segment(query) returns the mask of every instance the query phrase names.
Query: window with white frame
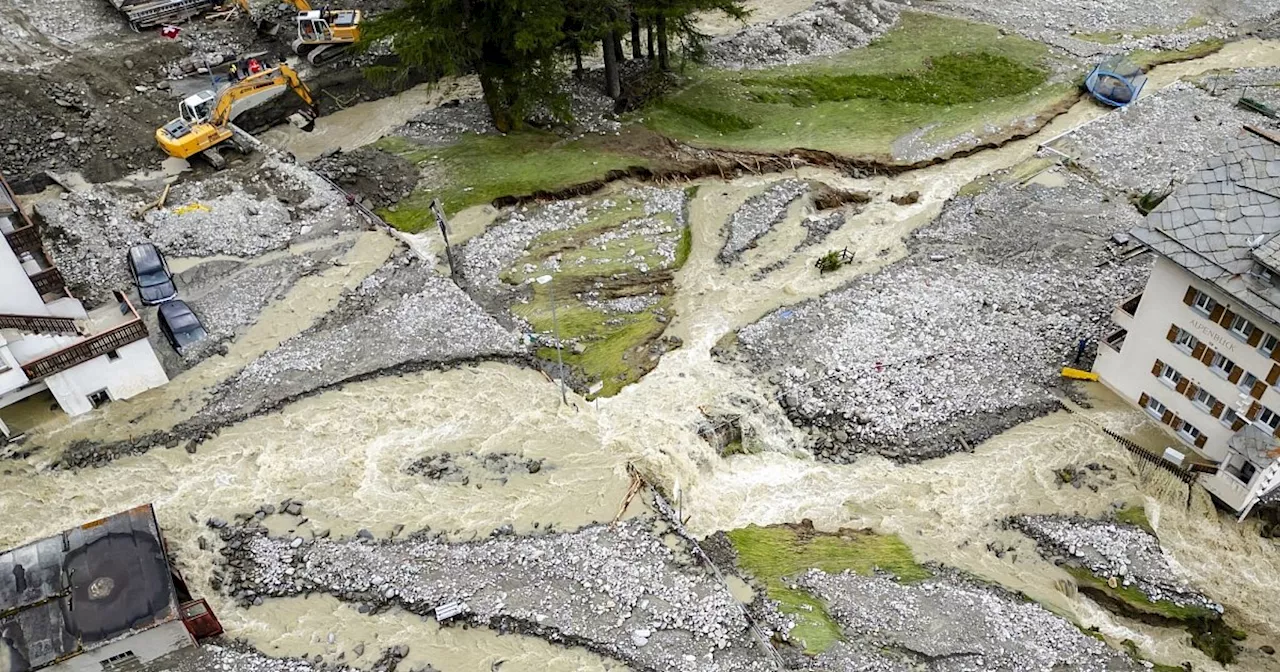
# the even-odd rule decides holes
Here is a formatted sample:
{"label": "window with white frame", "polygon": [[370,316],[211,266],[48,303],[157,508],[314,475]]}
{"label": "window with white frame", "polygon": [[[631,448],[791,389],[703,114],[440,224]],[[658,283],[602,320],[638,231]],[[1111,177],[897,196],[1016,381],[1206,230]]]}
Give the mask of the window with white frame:
{"label": "window with white frame", "polygon": [[1271,354],[1280,343],[1280,339],[1271,334],[1267,334],[1262,338],[1258,347],[1259,351],[1265,356],[1270,357]]}
{"label": "window with white frame", "polygon": [[1234,409],[1227,408],[1220,418],[1220,422],[1227,427],[1231,427],[1239,420],[1239,416]]}
{"label": "window with white frame", "polygon": [[1205,389],[1201,388],[1197,390],[1192,400],[1193,404],[1205,412],[1212,412],[1212,409],[1217,402],[1217,399]]}
{"label": "window with white frame", "polygon": [[1194,445],[1200,438],[1202,434],[1197,428],[1184,420],[1182,420],[1176,433],[1187,442]]}
{"label": "window with white frame", "polygon": [[1233,318],[1229,331],[1237,338],[1243,341],[1248,341],[1256,327],[1248,320],[1242,316],[1237,315]]}
{"label": "window with white frame", "polygon": [[1181,374],[1167,364],[1165,364],[1162,369],[1159,378],[1161,382],[1171,387],[1176,386],[1183,378]]}
{"label": "window with white frame", "polygon": [[1236,364],[1231,360],[1227,358],[1220,353],[1215,353],[1209,368],[1216,374],[1224,378],[1229,377],[1236,368]]}
{"label": "window with white frame", "polygon": [[1197,290],[1195,298],[1191,307],[1207,317],[1218,305],[1214,300],[1205,293]]}
{"label": "window with white frame", "polygon": [[1243,392],[1247,394],[1250,393],[1255,384],[1258,382],[1258,379],[1253,373],[1245,372],[1237,386]]}
{"label": "window with white frame", "polygon": [[1173,344],[1185,353],[1191,353],[1200,342],[1189,332],[1184,329],[1179,328]]}
{"label": "window with white frame", "polygon": [[1162,419],[1163,415],[1168,411],[1167,407],[1159,401],[1153,397],[1149,397],[1145,407],[1146,411],[1156,419]]}
{"label": "window with white frame", "polygon": [[1264,425],[1274,432],[1280,427],[1280,415],[1266,407],[1263,407],[1257,419],[1257,423]]}

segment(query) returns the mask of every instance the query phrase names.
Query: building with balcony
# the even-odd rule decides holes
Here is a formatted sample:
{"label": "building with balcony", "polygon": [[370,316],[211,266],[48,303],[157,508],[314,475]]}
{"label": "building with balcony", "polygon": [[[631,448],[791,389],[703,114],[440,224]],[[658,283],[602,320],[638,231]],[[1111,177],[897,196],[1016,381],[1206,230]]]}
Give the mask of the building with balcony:
{"label": "building with balcony", "polygon": [[204,600],[193,600],[182,577],[169,563],[165,543],[151,505],[147,504],[0,553],[0,672],[67,672],[139,670],[150,663],[195,647],[199,639],[222,633],[222,628]]}
{"label": "building with balcony", "polygon": [[1202,474],[1201,482],[1218,501],[1244,515],[1261,498],[1280,485],[1280,439],[1280,253],[1280,140],[1245,130],[1224,155],[1213,159],[1155,209],[1132,235],[1158,256],[1143,292],[1122,302],[1112,311],[1116,329],[1102,340],[1094,370],[1104,384],[1139,407],[1166,429],[1177,452],[1216,465],[1216,474]]}
{"label": "building with balcony", "polygon": [[0,230],[5,240],[0,246],[0,444],[11,434],[3,421],[3,409],[40,392],[49,391],[63,410],[72,415],[82,414],[107,401],[126,398],[169,381],[147,338],[147,328],[124,294],[116,293],[116,301],[89,311],[67,291],[59,272],[44,253],[38,229],[20,209],[9,186],[0,177]]}

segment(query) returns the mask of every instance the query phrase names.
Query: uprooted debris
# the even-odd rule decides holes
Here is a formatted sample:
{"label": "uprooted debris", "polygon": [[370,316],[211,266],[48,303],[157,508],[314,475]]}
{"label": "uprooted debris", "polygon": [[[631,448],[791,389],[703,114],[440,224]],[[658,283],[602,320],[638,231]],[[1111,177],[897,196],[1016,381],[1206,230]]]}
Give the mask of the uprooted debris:
{"label": "uprooted debris", "polygon": [[882,0],[819,0],[808,9],[768,23],[749,27],[716,41],[708,47],[710,62],[717,67],[733,69],[750,69],[792,64],[864,46],[888,30],[897,20],[899,8],[898,3]]}
{"label": "uprooted debris", "polygon": [[394,204],[409,195],[417,185],[419,177],[417,168],[409,161],[397,155],[364,146],[348,152],[337,150],[325,154],[310,163],[310,167],[336,183],[349,193],[354,193],[369,201],[368,207],[379,208]]}
{"label": "uprooted debris", "polygon": [[377,610],[395,606],[423,615],[434,614],[439,607],[457,606],[464,621],[508,632],[519,632],[559,642],[572,642],[642,670],[698,671],[719,670],[751,671],[772,669],[749,631],[745,616],[729,591],[708,572],[692,567],[687,551],[665,541],[657,521],[638,517],[615,525],[593,525],[575,532],[526,537],[503,534],[472,543],[451,543],[421,534],[400,541],[376,542],[369,538],[334,539],[271,538],[261,526],[221,529],[229,573],[223,586],[241,602],[319,592]]}
{"label": "uprooted debris", "polygon": [[467,485],[473,480],[497,481],[505,484],[510,476],[540,473],[546,467],[544,458],[527,458],[511,452],[495,452],[479,454],[474,452],[455,454],[446,451],[416,459],[405,468],[408,473],[422,476],[430,480]]}
{"label": "uprooted debris", "polygon": [[1097,265],[1110,256],[1104,248],[1109,235],[1140,223],[1136,211],[1079,177],[1066,172],[1063,188],[999,183],[982,193],[954,198],[934,223],[916,233],[909,242],[909,258],[820,298],[775,312],[738,332],[738,344],[747,364],[779,387],[778,397],[794,422],[818,430],[814,450],[823,458],[845,462],[868,450],[899,459],[920,459],[964,449],[1021,421],[1055,408],[1060,354],[1081,338],[1099,338],[1113,304],[1142,287],[1147,269],[1139,263]]}

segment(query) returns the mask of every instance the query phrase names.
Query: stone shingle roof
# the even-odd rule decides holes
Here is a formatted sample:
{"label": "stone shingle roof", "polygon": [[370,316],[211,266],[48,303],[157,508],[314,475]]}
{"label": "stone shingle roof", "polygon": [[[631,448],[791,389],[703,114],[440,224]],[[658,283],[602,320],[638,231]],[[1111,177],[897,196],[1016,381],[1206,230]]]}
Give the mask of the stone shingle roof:
{"label": "stone shingle roof", "polygon": [[1280,290],[1251,275],[1257,261],[1280,271],[1280,187],[1280,144],[1243,130],[1224,154],[1210,160],[1148,216],[1145,225],[1132,231],[1132,235],[1158,253],[1229,294],[1275,323],[1280,324]]}

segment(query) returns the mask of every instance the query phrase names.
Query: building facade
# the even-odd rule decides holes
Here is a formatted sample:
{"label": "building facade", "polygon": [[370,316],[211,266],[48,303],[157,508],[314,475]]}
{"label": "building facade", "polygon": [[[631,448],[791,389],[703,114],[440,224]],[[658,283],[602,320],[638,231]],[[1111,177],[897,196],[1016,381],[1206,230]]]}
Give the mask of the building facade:
{"label": "building facade", "polygon": [[1132,235],[1158,255],[1144,292],[1124,301],[1112,311],[1116,329],[1100,345],[1095,370],[1104,384],[1141,408],[1171,435],[1170,446],[1183,455],[1216,466],[1216,473],[1201,475],[1201,482],[1220,502],[1242,514],[1280,484],[1276,459],[1280,452],[1280,293],[1280,143],[1246,131],[1225,155],[1215,158],[1166,199]]}
{"label": "building facade", "polygon": [[[48,389],[64,411],[72,415],[84,413],[105,401],[124,399],[169,381],[147,338],[147,329],[126,296],[116,293],[116,301],[87,312],[81,302],[68,293],[59,272],[44,253],[38,229],[19,208],[7,184],[0,177],[0,232],[5,240],[0,246],[0,349],[0,409]],[[0,419],[0,441],[10,434]]]}

